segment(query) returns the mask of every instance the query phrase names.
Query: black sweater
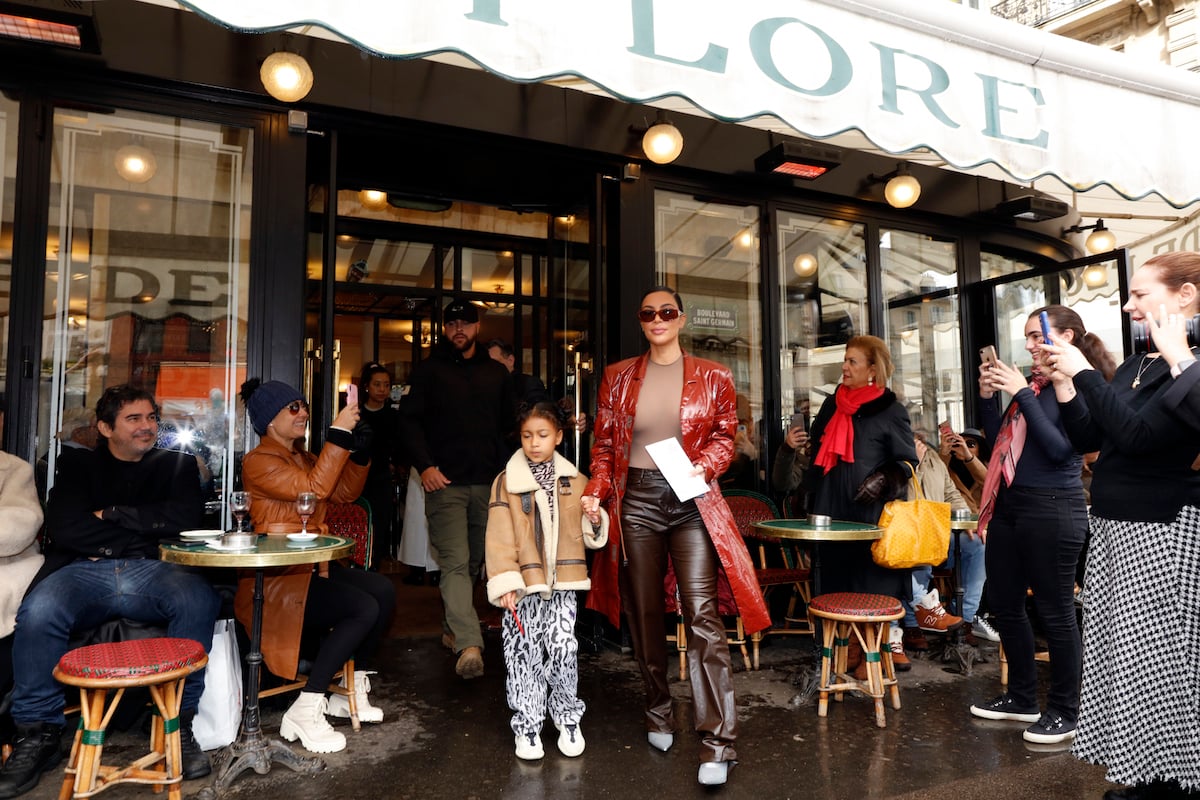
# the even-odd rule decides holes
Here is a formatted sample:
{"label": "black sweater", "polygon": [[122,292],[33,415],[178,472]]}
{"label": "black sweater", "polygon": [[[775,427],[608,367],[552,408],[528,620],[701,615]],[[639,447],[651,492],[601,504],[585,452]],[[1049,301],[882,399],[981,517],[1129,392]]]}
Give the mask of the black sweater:
{"label": "black sweater", "polygon": [[[1200,505],[1200,474],[1190,467],[1200,451],[1200,431],[1181,422],[1164,399],[1174,382],[1162,358],[1144,362],[1142,356],[1136,354],[1119,367],[1111,383],[1105,383],[1101,374],[1091,369],[1075,375],[1076,398],[1061,405],[1065,426],[1073,442],[1083,453],[1099,449],[1091,489],[1093,514],[1106,519],[1163,522],[1172,521],[1184,505]],[[1144,365],[1139,386],[1135,390],[1130,384]]]}
{"label": "black sweater", "polygon": [[[1013,478],[1013,486],[1043,489],[1060,489],[1075,488],[1082,492],[1082,457],[1071,441],[1060,420],[1060,412],[1052,385],[1048,385],[1036,395],[1029,387],[1018,390],[1012,401],[1018,404],[1027,426],[1026,438]],[[985,432],[994,447],[1002,420],[999,410],[999,395],[980,400]]]}
{"label": "black sweater", "polygon": [[402,445],[407,451],[411,465],[420,473],[435,465],[453,484],[464,485],[491,484],[512,453],[504,438],[515,426],[514,396],[511,376],[503,365],[492,359],[481,345],[476,344],[474,356],[467,360],[447,340],[442,340],[431,357],[417,366],[410,377],[410,390],[401,403],[399,428]]}

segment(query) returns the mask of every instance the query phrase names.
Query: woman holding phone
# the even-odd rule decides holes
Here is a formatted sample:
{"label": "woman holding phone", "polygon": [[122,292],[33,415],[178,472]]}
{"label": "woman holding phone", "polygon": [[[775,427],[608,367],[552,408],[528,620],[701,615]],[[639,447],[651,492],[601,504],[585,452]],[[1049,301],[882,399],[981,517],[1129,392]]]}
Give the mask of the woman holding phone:
{"label": "woman holding phone", "polygon": [[[1027,380],[1018,369],[999,360],[981,363],[979,386],[985,429],[994,446],[984,485],[978,529],[986,546],[985,559],[989,607],[1009,663],[1008,692],[970,707],[975,717],[1031,723],[1022,736],[1028,742],[1049,744],[1073,739],[1078,718],[1081,644],[1074,603],[1075,568],[1087,533],[1087,511],[1081,480],[1082,457],[1066,434],[1054,391],[1043,391],[1049,382],[1041,345],[1045,342],[1041,319],[1043,311],[1054,339],[1078,344],[1101,374],[1112,374],[1114,364],[1097,335],[1086,332],[1078,314],[1063,305],[1051,305],[1030,314],[1025,325],[1025,348],[1033,358],[1032,380]],[[1033,630],[1025,608],[1029,588],[1044,628],[1050,655],[1051,679],[1045,712],[1038,707]],[[999,401],[1000,390],[1014,398],[1001,416]]]}
{"label": "woman holding phone", "polygon": [[1057,337],[1044,348],[1067,430],[1078,449],[1101,452],[1093,467],[1091,534],[1084,590],[1085,641],[1081,712],[1073,752],[1083,760],[1107,766],[1107,779],[1130,786],[1105,793],[1106,800],[1154,800],[1197,795],[1200,789],[1200,704],[1197,700],[1195,645],[1200,639],[1200,474],[1193,466],[1200,444],[1200,428],[1196,416],[1196,355],[1184,335],[1184,323],[1200,310],[1200,252],[1172,252],[1148,259],[1131,275],[1125,311],[1135,324],[1146,324],[1160,352],[1136,353],[1123,363],[1111,381],[1093,368],[1069,339]]}

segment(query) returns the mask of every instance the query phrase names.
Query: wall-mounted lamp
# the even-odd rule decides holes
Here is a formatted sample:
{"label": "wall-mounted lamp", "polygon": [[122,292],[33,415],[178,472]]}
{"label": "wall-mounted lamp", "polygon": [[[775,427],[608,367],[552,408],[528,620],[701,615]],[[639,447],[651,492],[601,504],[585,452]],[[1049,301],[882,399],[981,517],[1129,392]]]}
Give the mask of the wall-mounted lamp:
{"label": "wall-mounted lamp", "polygon": [[[645,155],[650,161],[659,164],[668,164],[676,160],[682,152],[684,142],[682,134],[666,117],[663,112],[659,111],[655,124],[645,129],[642,139],[642,148]],[[634,128],[635,132],[644,129]]]}
{"label": "wall-mounted lamp", "polygon": [[812,253],[801,253],[796,256],[792,263],[792,268],[797,277],[806,278],[810,277],[816,273],[818,268],[818,261],[816,255]]}
{"label": "wall-mounted lamp", "polygon": [[273,97],[283,102],[297,102],[305,97],[313,86],[313,72],[307,61],[300,55],[284,51],[276,51],[265,59],[260,69],[260,78],[266,91]]}
{"label": "wall-mounted lamp", "polygon": [[802,142],[782,142],[755,159],[756,171],[777,173],[805,180],[812,180],[821,176],[841,163],[841,151],[836,148]]}
{"label": "wall-mounted lamp", "polygon": [[139,184],[148,182],[156,174],[157,164],[154,154],[148,148],[140,144],[131,144],[119,148],[115,154],[114,165],[117,172],[123,179],[131,183]]}
{"label": "wall-mounted lamp", "polygon": [[1082,279],[1086,287],[1094,289],[1105,285],[1108,281],[1108,270],[1106,264],[1092,264],[1085,268],[1082,273]]}
{"label": "wall-mounted lamp", "polygon": [[1112,251],[1116,245],[1116,237],[1114,233],[1105,227],[1102,219],[1097,218],[1097,223],[1090,225],[1076,225],[1063,229],[1062,237],[1089,230],[1093,232],[1086,238],[1085,245],[1087,251],[1094,254]]}
{"label": "wall-mounted lamp", "polygon": [[888,204],[897,209],[907,208],[915,204],[921,193],[921,186],[917,178],[910,174],[907,162],[899,162],[895,171],[881,176],[871,175],[867,178],[869,183],[885,183],[884,196]]}
{"label": "wall-mounted lamp", "polygon": [[388,200],[387,193],[379,190],[363,189],[358,194],[361,205],[368,210],[379,211],[386,209],[388,206]]}

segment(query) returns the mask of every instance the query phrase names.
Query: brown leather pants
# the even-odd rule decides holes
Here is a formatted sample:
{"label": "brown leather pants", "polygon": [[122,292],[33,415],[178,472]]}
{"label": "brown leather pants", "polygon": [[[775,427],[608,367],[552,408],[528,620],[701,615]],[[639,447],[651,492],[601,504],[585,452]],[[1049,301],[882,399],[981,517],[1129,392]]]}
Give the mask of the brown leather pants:
{"label": "brown leather pants", "polygon": [[717,587],[719,559],[694,501],[679,503],[668,483],[657,470],[630,469],[621,509],[621,525],[627,564],[622,570],[621,591],[633,645],[646,690],[646,726],[648,731],[674,733],[673,712],[668,684],[663,583],[669,555],[674,566],[685,624],[688,629],[688,667],[693,699],[695,728],[702,738],[701,762],[737,760],[733,744],[736,738],[737,720],[730,656],[723,623],[718,612]]}

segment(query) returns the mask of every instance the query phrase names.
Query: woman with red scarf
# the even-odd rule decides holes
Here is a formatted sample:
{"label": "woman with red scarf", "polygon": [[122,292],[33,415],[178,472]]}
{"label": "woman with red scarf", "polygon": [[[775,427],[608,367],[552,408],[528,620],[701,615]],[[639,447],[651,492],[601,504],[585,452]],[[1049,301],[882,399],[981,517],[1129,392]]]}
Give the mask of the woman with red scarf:
{"label": "woman with red scarf", "polygon": [[[1082,458],[1067,436],[1053,389],[1047,390],[1039,315],[1046,311],[1053,339],[1078,345],[1097,369],[1110,377],[1115,365],[1098,336],[1086,333],[1078,313],[1058,304],[1033,311],[1025,326],[1026,347],[1033,359],[1033,378],[1029,382],[1016,367],[1000,362],[981,364],[979,386],[985,430],[994,446],[984,483],[978,529],[986,543],[987,596],[993,622],[1007,655],[1009,674],[1008,692],[969,708],[974,717],[1031,723],[1022,736],[1027,742],[1051,744],[1073,739],[1078,716],[1081,669],[1081,642],[1074,604],[1075,574],[1089,523],[1081,478]],[[1026,612],[1027,589],[1031,589],[1050,653],[1051,679],[1044,713],[1038,707],[1033,630]],[[1014,398],[1001,417],[997,392],[1004,391]]]}
{"label": "woman with red scarf", "polygon": [[[885,386],[894,371],[891,356],[883,339],[863,334],[848,340],[842,367],[842,380],[832,396],[825,400],[812,427],[810,439],[813,462],[804,481],[813,498],[811,511],[838,520],[877,524],[885,502],[905,493],[911,474],[900,462],[908,462],[914,469],[917,461],[909,415],[894,393]],[[911,599],[911,570],[893,570],[876,565],[871,555],[869,542],[850,542],[822,545],[821,588],[822,592],[851,591],[878,593],[902,599]],[[891,638],[894,659],[902,656],[901,629],[895,625]]]}

